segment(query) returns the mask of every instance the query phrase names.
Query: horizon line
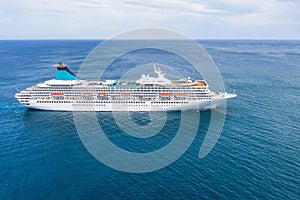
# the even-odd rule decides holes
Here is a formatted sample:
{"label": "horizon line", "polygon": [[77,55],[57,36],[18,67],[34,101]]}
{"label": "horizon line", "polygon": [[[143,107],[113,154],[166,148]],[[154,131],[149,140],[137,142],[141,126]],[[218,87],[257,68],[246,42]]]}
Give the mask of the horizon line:
{"label": "horizon line", "polygon": [[[59,40],[92,40],[97,41],[95,40],[101,41],[106,40],[110,40],[112,39],[98,38],[8,38],[6,39],[0,38],[0,41],[34,41]],[[249,40],[247,41],[256,40],[266,40],[281,41],[279,40],[286,41],[299,41],[300,39],[300,38],[191,38],[189,39],[196,40],[245,40],[243,41]],[[153,39],[149,38],[151,39],[121,39],[121,40],[176,40],[178,39]],[[115,40],[120,40],[119,38]]]}

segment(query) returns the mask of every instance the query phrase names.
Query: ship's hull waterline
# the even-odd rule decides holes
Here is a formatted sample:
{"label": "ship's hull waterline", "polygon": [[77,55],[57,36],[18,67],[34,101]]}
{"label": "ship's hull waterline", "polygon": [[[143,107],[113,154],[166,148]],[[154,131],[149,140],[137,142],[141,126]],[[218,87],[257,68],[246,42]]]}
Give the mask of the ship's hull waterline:
{"label": "ship's hull waterline", "polygon": [[87,103],[83,104],[77,103],[36,103],[36,101],[30,101],[30,105],[26,106],[33,109],[43,110],[62,111],[104,111],[102,112],[111,111],[122,111],[120,112],[129,111],[137,111],[135,112],[144,111],[180,111],[199,110],[203,110],[214,109],[221,104],[225,102],[225,100],[221,100],[217,101],[203,101],[181,102],[166,102],[166,104],[151,101],[147,102],[125,103],[127,102],[121,103],[123,102],[117,103]]}

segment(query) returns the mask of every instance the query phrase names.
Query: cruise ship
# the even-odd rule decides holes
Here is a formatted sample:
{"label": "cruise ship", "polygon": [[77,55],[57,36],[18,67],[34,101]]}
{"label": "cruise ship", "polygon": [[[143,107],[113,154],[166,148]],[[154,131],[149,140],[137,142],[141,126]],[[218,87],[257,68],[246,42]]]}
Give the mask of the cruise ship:
{"label": "cruise ship", "polygon": [[185,79],[181,79],[177,81],[171,81],[165,77],[161,70],[154,67],[154,71],[157,76],[153,77],[143,74],[137,81],[111,80],[99,80],[93,81],[80,79],[63,63],[59,63],[54,65],[57,69],[55,79],[50,80],[37,84],[14,95],[22,105],[30,108],[44,110],[69,111],[155,111],[202,110],[213,109],[225,102],[225,100],[236,96],[236,94],[230,94],[226,92],[220,92],[210,91],[208,83],[204,80],[194,80],[189,77]]}

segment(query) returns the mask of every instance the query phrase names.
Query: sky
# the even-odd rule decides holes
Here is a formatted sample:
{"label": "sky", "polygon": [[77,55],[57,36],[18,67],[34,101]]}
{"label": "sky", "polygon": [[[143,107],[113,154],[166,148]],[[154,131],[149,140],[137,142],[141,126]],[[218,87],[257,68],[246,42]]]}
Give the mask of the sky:
{"label": "sky", "polygon": [[106,0],[0,0],[0,39],[106,39],[123,32],[139,28],[153,27],[171,29],[184,34],[189,37],[196,39],[300,39],[300,0],[143,0],[114,0],[110,1]]}

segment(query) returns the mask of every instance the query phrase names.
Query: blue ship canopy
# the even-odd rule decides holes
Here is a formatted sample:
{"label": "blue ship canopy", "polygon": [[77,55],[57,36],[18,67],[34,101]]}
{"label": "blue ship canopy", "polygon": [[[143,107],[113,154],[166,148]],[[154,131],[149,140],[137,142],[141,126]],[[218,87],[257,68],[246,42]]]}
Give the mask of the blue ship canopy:
{"label": "blue ship canopy", "polygon": [[66,70],[62,69],[58,69],[60,70],[57,70],[55,78],[57,80],[81,80],[75,76],[76,75],[70,73]]}
{"label": "blue ship canopy", "polygon": [[59,63],[55,65],[53,65],[57,67],[57,71],[56,73],[55,80],[80,80],[80,78],[76,77],[76,75],[65,65],[63,64],[65,63]]}

